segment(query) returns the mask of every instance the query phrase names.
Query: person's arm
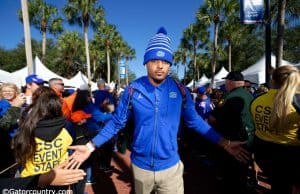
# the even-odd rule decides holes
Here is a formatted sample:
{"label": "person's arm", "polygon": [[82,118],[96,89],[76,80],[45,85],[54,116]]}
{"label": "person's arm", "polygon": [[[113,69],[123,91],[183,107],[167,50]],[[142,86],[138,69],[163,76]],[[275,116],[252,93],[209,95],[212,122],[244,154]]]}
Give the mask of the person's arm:
{"label": "person's arm", "polygon": [[182,115],[187,126],[187,127],[195,129],[197,132],[201,134],[207,139],[223,148],[226,151],[233,156],[238,160],[242,162],[246,162],[250,159],[248,151],[243,148],[242,146],[248,142],[244,141],[246,142],[236,141],[230,141],[224,138],[219,134],[206,122],[198,115],[195,109],[195,107],[190,95],[188,91],[187,93],[186,98],[186,107],[182,109]]}
{"label": "person's arm", "polygon": [[9,131],[12,127],[17,125],[19,117],[20,117],[21,113],[21,108],[19,107],[14,107],[12,106],[8,108],[8,109],[5,113],[0,119],[0,126],[1,130]]}
{"label": "person's arm", "polygon": [[14,98],[10,104],[10,106],[5,113],[0,119],[0,128],[3,130],[8,131],[18,123],[18,119],[20,118],[21,114],[21,107],[25,102],[25,98],[23,93],[21,93],[15,99]]}
{"label": "person's arm", "polygon": [[93,119],[98,123],[99,122],[106,122],[112,118],[112,114],[110,113],[106,113],[106,114],[100,111],[93,103],[90,103],[84,107],[84,111],[87,113],[92,114]]}
{"label": "person's arm", "polygon": [[84,171],[80,169],[68,169],[68,165],[69,163],[67,161],[57,166],[53,169],[46,173],[32,176],[15,178],[0,178],[0,191],[6,189],[32,189],[38,187],[43,187],[51,185],[54,186],[61,186],[68,185],[76,183],[81,180],[83,180],[84,176],[86,175]]}
{"label": "person's arm", "polygon": [[72,155],[70,157],[72,165],[72,169],[80,166],[90,155],[96,148],[97,147],[99,147],[107,141],[111,139],[113,136],[117,134],[119,130],[125,127],[128,117],[129,95],[128,88],[126,88],[118,106],[112,117],[112,118],[98,134],[89,142],[85,145],[70,146],[69,149],[73,150],[74,151]]}

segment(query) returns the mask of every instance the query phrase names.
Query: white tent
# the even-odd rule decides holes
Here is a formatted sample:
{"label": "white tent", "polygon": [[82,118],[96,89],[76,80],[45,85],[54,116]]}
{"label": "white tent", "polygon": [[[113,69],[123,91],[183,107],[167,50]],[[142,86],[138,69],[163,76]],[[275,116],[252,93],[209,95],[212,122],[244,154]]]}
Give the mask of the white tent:
{"label": "white tent", "polygon": [[210,82],[210,78],[209,80],[205,74],[203,74],[200,79],[198,83],[199,83],[200,86],[204,85]]}
{"label": "white tent", "polygon": [[[199,80],[200,81],[196,81],[195,83],[195,87],[203,86],[204,85],[210,82],[210,78],[209,80],[205,74],[203,74]],[[186,87],[191,88],[194,86],[194,80],[191,81],[191,82],[186,85]]]}
{"label": "white tent", "polygon": [[218,71],[220,72],[216,73],[214,78],[215,82],[222,81],[224,80],[222,78],[226,77],[229,72],[223,67]]}
{"label": "white tent", "polygon": [[21,79],[15,76],[14,76],[10,73],[6,71],[2,70],[0,70],[0,83],[13,83],[15,84],[20,88],[22,85]]}
{"label": "white tent", "polygon": [[[74,86],[74,87],[78,88],[82,85],[84,85],[88,84],[88,79],[81,71],[77,71],[79,72],[73,77],[69,79],[66,83],[66,85]],[[91,87],[92,91],[97,89],[97,84],[93,82],[91,82]]]}
{"label": "white tent", "polygon": [[220,86],[221,85],[225,83],[225,80],[222,78],[226,77],[229,72],[223,67],[222,67],[217,74],[216,73],[214,79],[215,83],[213,87],[215,88]]}
{"label": "white tent", "polygon": [[[264,56],[260,59],[254,64],[246,69],[247,70],[242,71],[242,75],[243,74],[245,79],[255,83],[260,84],[265,83],[265,56]],[[271,58],[271,65],[274,69],[275,68],[276,60],[276,58],[272,53]],[[282,65],[293,64],[285,60],[282,60]]]}
{"label": "white tent", "polygon": [[[52,78],[60,78],[65,82],[63,83],[68,83],[68,79],[62,77],[53,72],[46,67],[40,60],[36,55],[34,62],[34,66],[35,74],[39,75],[40,77],[46,81],[47,81]],[[14,77],[19,78],[22,85],[25,85],[25,79],[28,75],[28,68],[27,66],[23,68],[11,73]]]}
{"label": "white tent", "polygon": [[186,87],[191,88],[193,88],[194,87],[194,83],[196,88],[197,87],[199,86],[199,82],[196,81],[196,82],[193,80],[191,80],[186,86]]}

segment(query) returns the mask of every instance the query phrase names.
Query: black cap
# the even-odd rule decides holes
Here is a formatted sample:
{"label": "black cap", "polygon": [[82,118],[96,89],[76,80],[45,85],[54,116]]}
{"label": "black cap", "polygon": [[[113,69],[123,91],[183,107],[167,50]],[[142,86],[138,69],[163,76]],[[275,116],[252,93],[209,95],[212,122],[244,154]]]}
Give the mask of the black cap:
{"label": "black cap", "polygon": [[225,77],[222,79],[227,79],[233,81],[244,81],[244,77],[242,73],[238,71],[231,71],[233,72],[229,72],[226,77]]}

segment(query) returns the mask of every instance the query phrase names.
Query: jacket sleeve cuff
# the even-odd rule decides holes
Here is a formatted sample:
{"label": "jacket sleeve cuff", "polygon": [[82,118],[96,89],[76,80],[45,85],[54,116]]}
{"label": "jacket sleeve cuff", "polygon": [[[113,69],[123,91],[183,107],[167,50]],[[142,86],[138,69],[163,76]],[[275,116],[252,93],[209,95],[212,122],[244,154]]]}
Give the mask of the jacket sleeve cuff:
{"label": "jacket sleeve cuff", "polygon": [[222,137],[212,128],[210,128],[204,135],[205,138],[209,140],[213,143],[217,143],[216,144],[220,141]]}

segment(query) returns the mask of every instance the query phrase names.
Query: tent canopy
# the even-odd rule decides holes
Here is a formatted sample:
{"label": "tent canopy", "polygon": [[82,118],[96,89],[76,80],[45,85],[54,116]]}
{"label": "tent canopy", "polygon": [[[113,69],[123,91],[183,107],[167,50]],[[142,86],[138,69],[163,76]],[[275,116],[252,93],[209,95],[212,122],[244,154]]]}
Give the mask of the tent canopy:
{"label": "tent canopy", "polygon": [[[80,71],[78,71],[78,73],[76,75],[65,82],[67,85],[72,86],[78,88],[82,85],[84,85],[88,84],[88,78]],[[91,88],[92,90],[96,90],[97,88],[97,84],[95,82],[91,82]]]}
{"label": "tent canopy", "polygon": [[[39,75],[42,78],[46,81],[47,81],[52,78],[59,78],[63,80],[64,82],[68,82],[68,79],[62,77],[53,72],[46,67],[40,60],[36,55],[34,62],[34,66],[35,74]],[[25,85],[25,79],[28,75],[28,68],[27,66],[23,68],[11,73],[13,77],[20,79],[21,85]]]}
{"label": "tent canopy", "polygon": [[21,79],[16,76],[15,76],[8,72],[3,70],[0,70],[0,83],[13,83],[15,84],[20,88],[22,85]]}
{"label": "tent canopy", "polygon": [[[245,79],[250,81],[254,83],[261,84],[265,83],[265,62],[266,60],[265,55],[254,64],[246,69],[247,70],[242,71],[242,75],[243,74]],[[276,58],[272,53],[271,58],[271,65],[274,69],[276,66]],[[285,60],[282,60],[282,65],[284,65],[293,64]]]}

